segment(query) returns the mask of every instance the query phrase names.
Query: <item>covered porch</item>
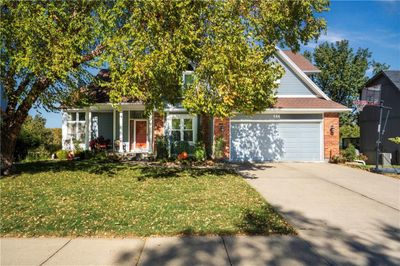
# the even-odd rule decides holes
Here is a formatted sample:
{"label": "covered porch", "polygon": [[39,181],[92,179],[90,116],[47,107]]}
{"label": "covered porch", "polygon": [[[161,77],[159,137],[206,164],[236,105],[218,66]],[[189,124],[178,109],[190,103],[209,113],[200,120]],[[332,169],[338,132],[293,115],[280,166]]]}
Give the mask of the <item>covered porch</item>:
{"label": "covered porch", "polygon": [[144,115],[144,105],[137,103],[122,104],[118,110],[110,104],[97,104],[86,108],[76,109],[69,109],[62,113],[63,149],[68,150],[76,149],[76,145],[85,150],[89,150],[91,141],[102,138],[104,142],[108,144],[101,148],[111,151],[125,153],[149,153],[153,152],[153,114],[147,117]]}

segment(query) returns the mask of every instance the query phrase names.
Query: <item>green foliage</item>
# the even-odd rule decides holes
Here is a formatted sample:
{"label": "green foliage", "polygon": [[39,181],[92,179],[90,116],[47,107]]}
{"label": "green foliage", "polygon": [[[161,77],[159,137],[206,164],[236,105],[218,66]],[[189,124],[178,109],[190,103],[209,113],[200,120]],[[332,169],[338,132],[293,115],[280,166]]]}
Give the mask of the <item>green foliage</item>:
{"label": "green foliage", "polygon": [[168,142],[165,136],[159,136],[158,138],[157,136],[156,143],[157,155],[156,155],[158,160],[167,159],[168,157]]}
{"label": "green foliage", "polygon": [[206,160],[207,154],[206,155],[206,150],[205,146],[203,142],[197,142],[195,146],[194,152],[194,156],[197,162],[198,161],[202,161]]}
{"label": "green foliage", "polygon": [[[53,135],[52,130],[45,127],[46,121],[43,117],[39,115],[35,115],[35,117],[28,116],[23,125],[22,126],[20,133],[17,138],[15,153],[15,157],[22,161],[27,155],[30,151],[31,154],[29,160],[32,160],[35,156],[43,159],[45,155],[44,150],[47,150],[46,154],[54,151],[53,142]],[[42,155],[37,155],[40,153]]]}
{"label": "green foliage", "polygon": [[56,152],[57,159],[62,160],[66,160],[68,155],[68,151],[64,150],[60,150]]}
{"label": "green foliage", "polygon": [[243,234],[256,233],[264,235],[292,234],[296,231],[240,176],[224,170],[208,169],[187,169],[133,165],[94,160],[84,161],[57,161],[23,164],[17,166],[17,177],[0,179],[0,203],[1,209],[0,216],[1,222],[0,237],[22,237],[57,236],[68,237],[77,236],[88,237],[92,236],[107,237],[117,236],[122,237],[161,235],[176,235],[189,234],[198,235],[221,234]]}
{"label": "green foliage", "polygon": [[61,149],[62,145],[62,133],[61,128],[51,128],[52,135],[51,142],[50,140],[46,148],[50,151],[49,152],[53,153],[58,150]]}
{"label": "green foliage", "polygon": [[177,155],[183,153],[181,152],[185,152],[189,154],[193,154],[194,150],[194,146],[192,145],[187,141],[176,141],[172,143],[171,144],[171,154],[173,155]]}
{"label": "green foliage", "polygon": [[51,155],[49,151],[45,148],[46,147],[42,145],[38,147],[33,149],[31,149],[29,150],[26,157],[24,161],[34,161],[45,160],[50,159]]}
{"label": "green foliage", "polygon": [[356,150],[354,146],[351,144],[349,144],[347,148],[341,151],[341,154],[346,161],[351,162],[355,160],[357,156]]}
{"label": "green foliage", "polygon": [[[175,103],[183,99],[183,106],[191,112],[208,114],[222,117],[231,115],[234,111],[248,113],[263,110],[274,103],[273,95],[278,85],[275,81],[283,75],[283,69],[272,58],[278,44],[299,51],[300,44],[316,38],[325,27],[325,21],[315,14],[327,10],[328,1],[322,0],[292,1],[200,1],[183,0],[179,1],[128,1],[121,4],[127,19],[122,30],[117,33],[115,37],[107,42],[107,51],[104,55],[111,69],[111,100],[117,104],[125,97],[137,99],[145,103],[147,110],[162,109],[165,102]],[[182,71],[186,70],[189,61],[195,66],[194,81],[183,90]]]}
{"label": "green foliage", "polygon": [[399,137],[389,138],[390,141],[396,144],[400,144],[400,135]]}
{"label": "green foliage", "polygon": [[359,138],[360,136],[360,128],[358,125],[352,124],[346,124],[340,127],[340,137],[343,138]]}
{"label": "green foliage", "polygon": [[[126,98],[144,102],[147,112],[163,109],[165,102],[176,103],[183,99],[183,106],[191,112],[222,116],[228,116],[235,112],[252,113],[272,106],[275,100],[273,95],[278,85],[275,81],[283,75],[283,68],[272,59],[278,44],[298,51],[301,45],[317,38],[326,27],[325,21],[318,13],[328,10],[329,0],[277,1],[194,1],[190,0],[168,1],[150,0],[134,1],[126,0],[104,1],[13,1],[1,0],[0,41],[0,80],[7,99],[7,111],[2,116],[2,141],[1,158],[2,171],[10,172],[14,150],[14,141],[5,132],[17,135],[30,109],[35,105],[41,105],[48,109],[55,109],[61,106],[81,106],[90,104],[91,100],[81,88],[93,81],[92,69],[108,65],[111,70],[111,83],[99,81],[103,85],[113,88],[110,93],[111,100],[116,106]],[[182,90],[182,73],[190,62],[196,66],[194,83]]]}
{"label": "green foliage", "polygon": [[212,156],[216,159],[220,159],[224,157],[225,143],[222,137],[217,137],[214,142],[214,156]]}
{"label": "green foliage", "polygon": [[374,60],[373,60],[371,64],[373,68],[373,75],[375,75],[380,72],[386,70],[390,69],[390,65],[389,65],[385,63],[381,63]]}
{"label": "green foliage", "polygon": [[368,49],[359,48],[355,52],[350,46],[348,40],[344,40],[334,43],[330,43],[326,42],[319,45],[313,52],[313,59],[316,65],[321,71],[319,74],[315,75],[314,80],[317,84],[331,99],[348,107],[353,107],[353,100],[358,99],[359,91],[364,85],[367,80],[366,73],[369,67],[369,59],[371,58],[371,54]]}
{"label": "green foliage", "polygon": [[[342,40],[334,43],[330,43],[326,42],[321,44],[311,53],[309,52],[305,53],[306,57],[312,60],[321,72],[313,76],[313,79],[316,83],[331,99],[344,105],[350,108],[354,108],[353,101],[359,98],[360,89],[362,89],[368,79],[366,72],[371,66],[377,71],[379,69],[385,69],[388,65],[379,63],[375,61],[371,61],[371,53],[368,49],[358,48],[355,52],[350,46],[348,40]],[[357,121],[357,113],[348,113],[340,115],[340,125],[349,125]]]}

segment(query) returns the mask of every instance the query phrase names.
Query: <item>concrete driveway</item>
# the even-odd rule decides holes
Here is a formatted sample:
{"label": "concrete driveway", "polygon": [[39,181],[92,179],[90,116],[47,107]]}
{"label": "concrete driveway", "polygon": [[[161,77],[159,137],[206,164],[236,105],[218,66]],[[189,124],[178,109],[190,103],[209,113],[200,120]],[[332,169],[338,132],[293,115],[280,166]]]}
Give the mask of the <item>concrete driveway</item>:
{"label": "concrete driveway", "polygon": [[336,264],[365,265],[400,265],[400,180],[348,167],[322,163],[277,163],[244,167],[240,170],[248,182],[252,186],[260,193],[298,229],[300,237],[306,240],[318,254],[324,257],[329,263]]}

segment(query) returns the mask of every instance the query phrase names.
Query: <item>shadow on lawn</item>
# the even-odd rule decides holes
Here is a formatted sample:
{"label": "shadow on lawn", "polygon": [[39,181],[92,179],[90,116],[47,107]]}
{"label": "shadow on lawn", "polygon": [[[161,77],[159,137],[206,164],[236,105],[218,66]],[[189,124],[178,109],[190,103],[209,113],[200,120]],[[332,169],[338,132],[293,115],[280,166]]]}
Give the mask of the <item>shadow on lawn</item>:
{"label": "shadow on lawn", "polygon": [[185,176],[189,176],[193,178],[198,178],[203,176],[210,175],[218,176],[235,173],[231,170],[227,169],[203,168],[179,167],[150,166],[141,166],[140,169],[140,174],[138,178],[139,181],[143,181],[147,179],[158,179],[175,178]]}
{"label": "shadow on lawn", "polygon": [[55,173],[65,171],[80,171],[100,175],[115,176],[122,170],[140,170],[138,176],[134,175],[139,181],[143,181],[147,179],[166,178],[173,178],[190,175],[193,179],[207,175],[215,175],[217,176],[229,174],[235,171],[227,169],[203,168],[181,167],[167,167],[160,165],[149,165],[115,162],[108,160],[90,159],[92,160],[72,161],[45,161],[21,163],[16,165],[16,170],[14,176],[15,177],[21,174],[33,174],[47,172],[51,172]]}
{"label": "shadow on lawn", "polygon": [[81,171],[93,174],[103,175],[104,174],[110,176],[116,175],[120,170],[127,169],[129,166],[120,163],[116,163],[111,161],[105,160],[85,160],[81,161],[50,161],[30,162],[18,164],[17,163],[16,168],[15,175],[24,174],[34,174],[44,172],[53,172],[55,173],[65,171]]}

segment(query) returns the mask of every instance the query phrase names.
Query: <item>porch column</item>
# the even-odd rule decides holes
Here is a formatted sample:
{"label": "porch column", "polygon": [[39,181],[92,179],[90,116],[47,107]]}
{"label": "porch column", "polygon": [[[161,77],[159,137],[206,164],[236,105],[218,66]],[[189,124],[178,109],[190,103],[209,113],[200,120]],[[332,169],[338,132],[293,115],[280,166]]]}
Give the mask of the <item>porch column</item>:
{"label": "porch column", "polygon": [[112,137],[113,135],[112,144],[112,150],[115,151],[115,141],[116,137],[115,139],[116,135],[115,137],[116,133],[116,112],[114,108],[113,111],[113,130]]}
{"label": "porch column", "polygon": [[148,148],[150,153],[154,152],[153,151],[153,112],[152,112],[149,117],[149,118],[148,122],[149,120],[148,135]]}
{"label": "porch column", "polygon": [[123,153],[123,112],[121,109],[121,112],[119,114],[119,138],[120,142],[119,147],[119,152]]}
{"label": "porch column", "polygon": [[88,124],[87,122],[88,127],[88,131],[87,138],[88,140],[86,148],[89,149],[89,142],[91,141],[92,137],[92,113],[89,109],[88,114]]}
{"label": "porch column", "polygon": [[86,109],[85,114],[85,141],[84,139],[85,144],[85,148],[87,151],[89,147],[88,143],[89,145],[89,127],[88,123],[89,123],[88,115],[88,111]]}

